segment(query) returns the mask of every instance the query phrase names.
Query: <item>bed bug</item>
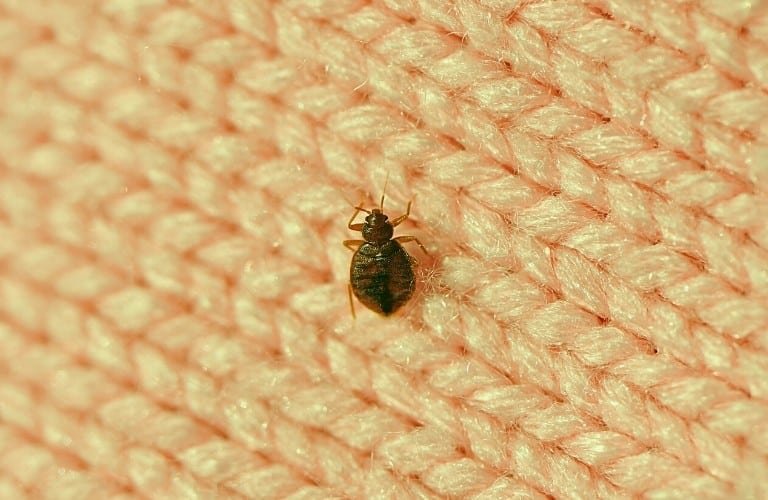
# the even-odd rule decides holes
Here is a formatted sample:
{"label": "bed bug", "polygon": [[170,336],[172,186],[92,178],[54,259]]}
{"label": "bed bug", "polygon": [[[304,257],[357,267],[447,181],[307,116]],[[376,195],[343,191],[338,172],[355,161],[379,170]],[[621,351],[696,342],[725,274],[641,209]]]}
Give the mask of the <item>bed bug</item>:
{"label": "bed bug", "polygon": [[[411,202],[407,205],[406,213],[390,221],[387,215],[383,213],[384,195],[382,195],[379,207],[368,210],[358,205],[348,223],[348,228],[362,233],[363,240],[345,240],[342,244],[355,252],[352,258],[350,268],[350,280],[348,291],[352,315],[355,317],[352,295],[374,312],[387,316],[392,314],[405,304],[412,296],[415,288],[415,278],[413,268],[415,261],[400,244],[413,241],[427,254],[426,249],[415,236],[401,236],[393,238],[394,229],[410,216]],[[367,213],[364,223],[352,223],[361,211]]]}

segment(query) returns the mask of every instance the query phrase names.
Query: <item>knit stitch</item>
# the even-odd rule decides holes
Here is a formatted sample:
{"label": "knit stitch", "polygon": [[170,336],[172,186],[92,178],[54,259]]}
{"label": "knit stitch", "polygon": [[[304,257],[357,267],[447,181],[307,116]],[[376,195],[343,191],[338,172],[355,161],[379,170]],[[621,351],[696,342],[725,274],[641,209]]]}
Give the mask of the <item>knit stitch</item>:
{"label": "knit stitch", "polygon": [[[756,0],[175,0],[0,0],[0,499],[258,498],[323,499],[333,498],[616,499],[633,498],[768,499],[768,2]],[[346,295],[351,254],[340,242],[357,236],[345,227],[356,203],[376,204],[387,180],[385,212],[397,217],[413,199],[412,216],[397,229],[424,242],[431,256],[419,253],[417,294],[395,317],[382,318],[359,306],[353,320]]]}

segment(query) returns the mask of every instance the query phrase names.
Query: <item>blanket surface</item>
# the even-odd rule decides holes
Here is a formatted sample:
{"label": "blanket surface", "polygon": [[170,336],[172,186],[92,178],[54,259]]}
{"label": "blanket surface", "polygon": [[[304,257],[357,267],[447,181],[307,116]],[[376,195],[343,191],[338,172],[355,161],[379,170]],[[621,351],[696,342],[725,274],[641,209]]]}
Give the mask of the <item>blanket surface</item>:
{"label": "blanket surface", "polygon": [[[0,0],[0,499],[248,498],[339,499],[477,498],[492,499],[768,498],[768,0]],[[382,195],[390,220],[413,208],[394,235],[418,238],[403,245],[415,260],[416,292],[397,314],[382,318],[355,301],[353,319],[347,290],[351,253],[341,242],[362,237],[346,227],[355,207],[376,208]]]}

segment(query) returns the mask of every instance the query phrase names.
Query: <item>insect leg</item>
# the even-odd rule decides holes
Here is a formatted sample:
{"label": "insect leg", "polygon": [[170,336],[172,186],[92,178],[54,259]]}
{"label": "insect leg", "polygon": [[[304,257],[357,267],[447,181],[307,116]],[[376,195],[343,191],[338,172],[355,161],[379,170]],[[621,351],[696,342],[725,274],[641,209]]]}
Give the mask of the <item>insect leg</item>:
{"label": "insect leg", "polygon": [[392,220],[392,224],[394,228],[395,227],[408,218],[410,214],[410,212],[412,201],[409,201],[407,208],[406,213]]}
{"label": "insect leg", "polygon": [[355,211],[350,219],[348,223],[348,228],[357,231],[361,231],[363,227],[364,223],[352,224],[352,223],[359,213],[361,211],[368,213],[371,212],[363,208],[359,206],[355,206]]}
{"label": "insect leg", "polygon": [[421,242],[414,236],[400,236],[392,239],[395,240],[401,243],[411,242],[412,241],[416,243],[426,255],[429,255],[429,253]]}
{"label": "insect leg", "polygon": [[355,251],[366,241],[362,240],[344,240],[343,243],[344,246],[353,251]]}
{"label": "insect leg", "polygon": [[356,319],[356,317],[352,295],[353,295],[352,290],[352,286],[348,282],[348,294],[350,309],[353,319]]}

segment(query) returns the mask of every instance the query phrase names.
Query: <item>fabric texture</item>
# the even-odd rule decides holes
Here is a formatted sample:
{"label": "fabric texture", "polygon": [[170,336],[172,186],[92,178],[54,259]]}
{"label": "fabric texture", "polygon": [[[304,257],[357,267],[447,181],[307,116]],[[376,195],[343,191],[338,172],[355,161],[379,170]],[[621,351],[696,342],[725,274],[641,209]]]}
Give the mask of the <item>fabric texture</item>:
{"label": "fabric texture", "polygon": [[[490,499],[768,498],[768,0],[0,0],[0,499],[256,498],[325,499],[469,498]],[[376,207],[383,192],[388,216],[401,216],[412,199],[412,214],[395,232],[424,242],[428,256],[412,242],[403,244],[417,261],[417,293],[400,312],[384,319],[357,303],[353,320],[347,294],[351,253],[341,242],[361,235],[346,228],[354,206]]]}

